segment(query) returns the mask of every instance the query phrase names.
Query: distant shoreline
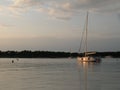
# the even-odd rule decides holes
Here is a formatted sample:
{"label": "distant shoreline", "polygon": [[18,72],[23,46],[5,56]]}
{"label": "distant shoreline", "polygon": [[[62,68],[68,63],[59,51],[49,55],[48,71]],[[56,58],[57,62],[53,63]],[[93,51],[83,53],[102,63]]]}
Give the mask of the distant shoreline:
{"label": "distant shoreline", "polygon": [[[23,51],[0,51],[0,58],[66,58],[70,57],[75,58],[79,55],[77,52],[72,53],[68,52],[61,52],[57,51],[59,52],[51,51],[35,51],[25,50]],[[96,56],[99,57],[97,56],[102,57],[104,58],[105,57],[120,58],[120,51],[116,51],[118,52],[96,52],[96,54],[92,55],[96,57]],[[80,53],[81,55],[83,54],[81,53]]]}

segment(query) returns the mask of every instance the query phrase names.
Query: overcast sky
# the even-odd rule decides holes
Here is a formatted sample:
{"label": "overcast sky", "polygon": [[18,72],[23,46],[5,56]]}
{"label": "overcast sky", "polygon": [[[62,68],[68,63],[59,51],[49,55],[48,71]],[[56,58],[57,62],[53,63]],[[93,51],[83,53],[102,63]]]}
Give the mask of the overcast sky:
{"label": "overcast sky", "polygon": [[79,50],[81,34],[84,27],[86,16],[86,12],[89,11],[89,16],[88,37],[88,49],[92,51],[120,51],[120,0],[0,0],[0,50],[34,50],[55,51],[69,51],[73,51],[77,52]]}

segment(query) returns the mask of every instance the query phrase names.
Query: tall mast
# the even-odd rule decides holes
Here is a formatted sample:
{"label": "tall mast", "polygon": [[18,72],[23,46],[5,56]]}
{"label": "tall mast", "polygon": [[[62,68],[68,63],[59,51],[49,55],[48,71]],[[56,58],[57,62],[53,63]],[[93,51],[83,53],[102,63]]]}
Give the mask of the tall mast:
{"label": "tall mast", "polygon": [[86,20],[86,35],[85,46],[86,44],[85,49],[85,56],[87,56],[87,39],[88,27],[88,13],[87,11]]}

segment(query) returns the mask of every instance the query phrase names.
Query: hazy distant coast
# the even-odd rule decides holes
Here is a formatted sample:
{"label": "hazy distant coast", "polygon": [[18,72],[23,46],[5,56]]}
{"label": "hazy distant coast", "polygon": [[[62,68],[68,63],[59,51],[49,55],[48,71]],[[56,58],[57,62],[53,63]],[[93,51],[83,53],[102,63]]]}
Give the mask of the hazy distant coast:
{"label": "hazy distant coast", "polygon": [[[0,58],[64,58],[73,57],[74,58],[78,56],[78,53],[76,52],[72,53],[68,52],[61,52],[47,51],[35,51],[26,50],[22,51],[0,51]],[[116,51],[118,52],[98,52],[93,56],[107,57],[120,58],[120,51]]]}

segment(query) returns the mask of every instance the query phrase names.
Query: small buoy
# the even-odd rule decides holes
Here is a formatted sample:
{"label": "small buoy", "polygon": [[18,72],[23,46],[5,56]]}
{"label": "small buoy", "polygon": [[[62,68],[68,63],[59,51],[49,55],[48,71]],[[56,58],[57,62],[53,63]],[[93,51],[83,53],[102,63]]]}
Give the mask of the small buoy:
{"label": "small buoy", "polygon": [[12,63],[14,63],[14,60],[12,60]]}

